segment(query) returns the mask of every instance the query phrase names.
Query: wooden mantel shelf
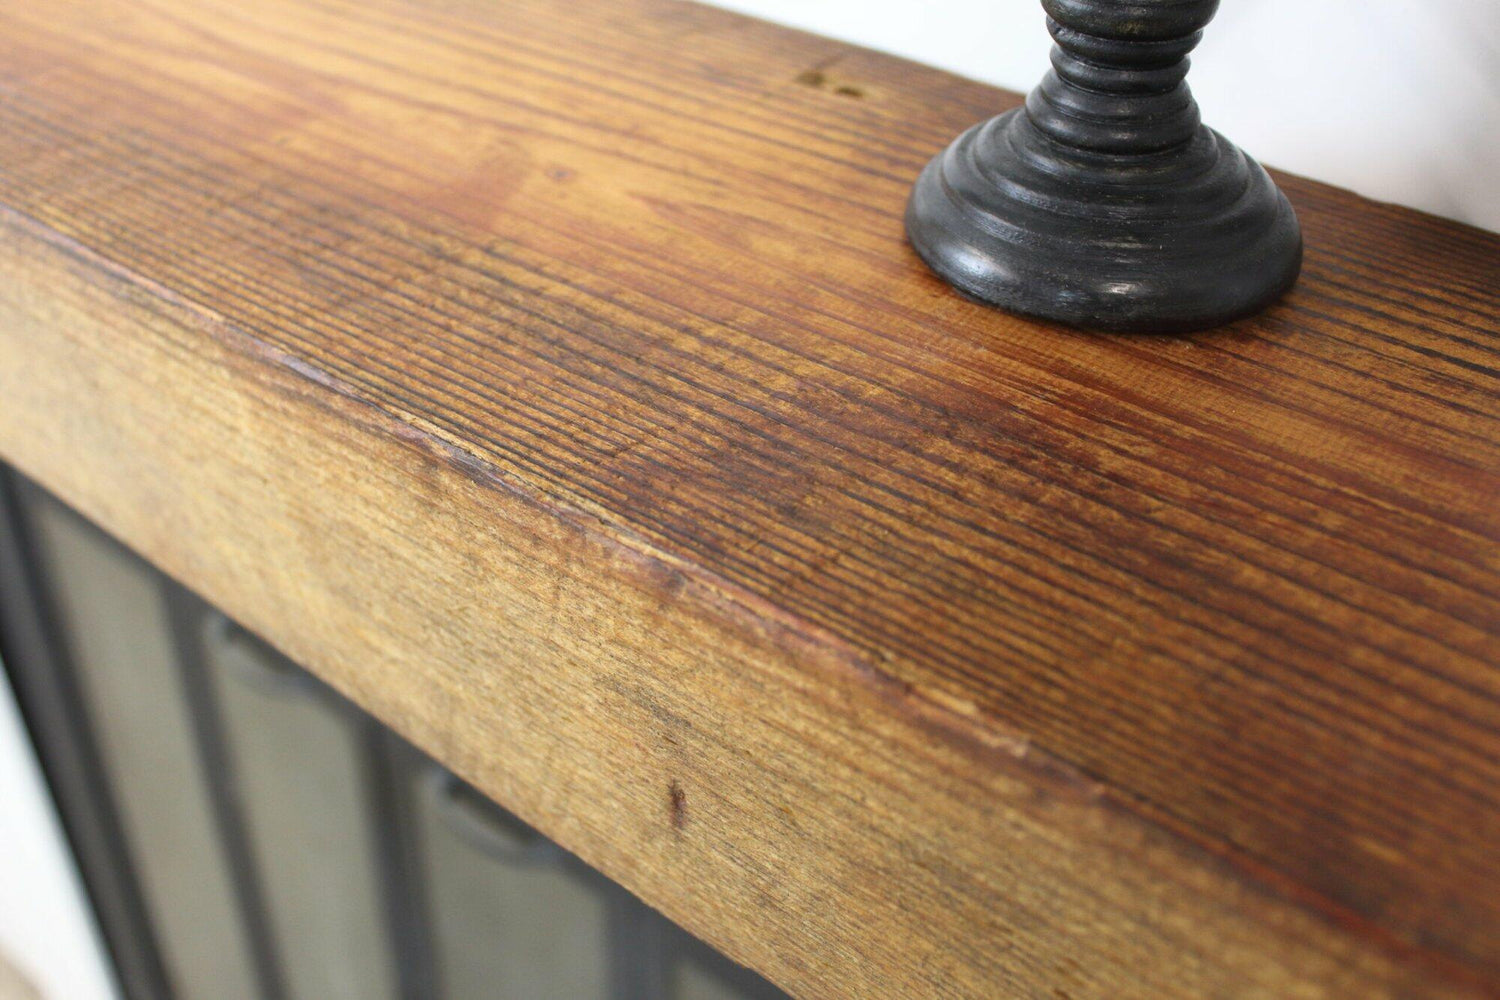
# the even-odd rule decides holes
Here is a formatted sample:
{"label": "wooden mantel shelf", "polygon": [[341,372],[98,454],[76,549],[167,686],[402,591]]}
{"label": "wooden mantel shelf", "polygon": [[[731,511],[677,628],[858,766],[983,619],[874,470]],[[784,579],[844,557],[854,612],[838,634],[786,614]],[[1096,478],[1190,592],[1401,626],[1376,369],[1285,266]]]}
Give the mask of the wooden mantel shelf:
{"label": "wooden mantel shelf", "polygon": [[0,454],[581,856],[729,954],[803,997],[1437,997],[1500,992],[1500,548],[1499,237],[1284,176],[1308,238],[1305,276],[1286,302],[1259,318],[1189,339],[1087,335],[1015,319],[956,298],[905,247],[900,220],[911,179],[958,130],[1017,98],[940,72],[707,8],[662,0],[5,0],[0,5]]}

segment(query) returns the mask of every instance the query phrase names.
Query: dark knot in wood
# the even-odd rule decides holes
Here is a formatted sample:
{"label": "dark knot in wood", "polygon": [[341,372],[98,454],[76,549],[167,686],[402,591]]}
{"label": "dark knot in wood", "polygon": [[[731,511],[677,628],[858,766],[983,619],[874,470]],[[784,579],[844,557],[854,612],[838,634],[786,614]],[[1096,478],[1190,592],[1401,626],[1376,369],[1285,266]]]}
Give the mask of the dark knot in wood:
{"label": "dark knot in wood", "polygon": [[1106,0],[1042,0],[1053,39],[1052,69],[1021,107],[969,129],[925,168],[913,191],[905,221],[913,246],[934,270],[967,295],[1021,313],[1094,329],[1177,332],[1213,326],[1256,312],[1292,286],[1302,261],[1300,228],[1289,203],[1262,168],[1222,136],[1204,126],[1186,80],[1189,54],[1217,9],[1217,0],[1110,2]]}

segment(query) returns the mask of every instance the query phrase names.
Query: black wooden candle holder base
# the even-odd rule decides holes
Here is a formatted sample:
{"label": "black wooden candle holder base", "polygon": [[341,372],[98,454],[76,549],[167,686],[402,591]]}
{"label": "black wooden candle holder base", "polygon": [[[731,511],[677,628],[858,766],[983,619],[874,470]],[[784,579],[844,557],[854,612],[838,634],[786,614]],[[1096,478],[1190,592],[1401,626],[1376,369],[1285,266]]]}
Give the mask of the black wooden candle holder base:
{"label": "black wooden candle holder base", "polygon": [[1217,0],[1042,0],[1054,40],[1053,69],[1021,107],[968,130],[924,169],[913,191],[905,219],[909,238],[923,259],[951,284],[972,297],[1016,312],[1096,330],[1181,332],[1213,326],[1256,312],[1294,284],[1301,262],[1301,232],[1290,204],[1260,165],[1202,122],[1185,80],[1189,54],[1217,7]]}

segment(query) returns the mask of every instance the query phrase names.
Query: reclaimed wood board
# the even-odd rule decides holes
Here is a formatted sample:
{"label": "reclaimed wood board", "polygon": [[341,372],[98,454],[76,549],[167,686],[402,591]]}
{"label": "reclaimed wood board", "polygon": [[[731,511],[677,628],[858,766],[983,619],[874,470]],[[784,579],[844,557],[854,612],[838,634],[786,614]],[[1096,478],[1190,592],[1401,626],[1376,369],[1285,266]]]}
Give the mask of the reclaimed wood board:
{"label": "reclaimed wood board", "polygon": [[52,0],[0,2],[0,454],[560,842],[690,929],[801,997],[1476,996],[1500,992],[1500,335],[1500,237],[1292,177],[1280,177],[1307,234],[1306,272],[1288,299],[1262,316],[1194,337],[1101,336],[1020,320],[957,298],[904,245],[900,216],[911,180],[958,130],[1019,98],[942,72],[705,7],[662,0]]}

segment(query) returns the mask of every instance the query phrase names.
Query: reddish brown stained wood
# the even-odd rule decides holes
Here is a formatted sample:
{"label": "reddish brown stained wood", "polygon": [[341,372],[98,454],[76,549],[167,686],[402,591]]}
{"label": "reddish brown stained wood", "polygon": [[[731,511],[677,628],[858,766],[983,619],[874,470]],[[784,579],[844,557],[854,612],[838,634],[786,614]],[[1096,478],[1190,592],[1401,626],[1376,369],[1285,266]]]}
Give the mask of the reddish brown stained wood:
{"label": "reddish brown stained wood", "polygon": [[[902,244],[899,213],[915,172],[956,130],[1017,98],[942,73],[697,6],[644,0],[518,2],[72,0],[0,4],[0,199],[6,262],[0,293],[0,452],[659,906],[806,994],[956,992],[1366,994],[1500,988],[1500,604],[1496,363],[1500,238],[1285,176],[1307,236],[1305,277],[1285,303],[1258,318],[1188,340],[1088,335],[1021,321],[957,299]],[[707,775],[748,797],[785,761],[794,804],[832,795],[872,803],[860,843],[842,848],[859,810],[803,821],[787,803],[715,804],[698,790]],[[593,681],[650,715],[602,729],[558,697],[600,698]],[[693,732],[692,775],[645,778],[670,732]],[[641,779],[638,819],[627,796],[597,815],[585,804],[624,774]],[[908,926],[891,910],[920,863],[925,917]],[[665,872],[677,863],[736,902],[721,908]],[[1056,894],[1063,928],[1024,927]],[[310,623],[274,582],[340,624]],[[899,931],[904,942],[885,967],[868,950]],[[526,698],[494,686],[530,663]],[[764,875],[789,853],[801,860],[789,883]],[[1061,979],[1049,947],[1088,959]],[[586,665],[612,656],[632,666],[597,678]],[[1026,807],[1023,788],[1076,803]],[[880,870],[840,872],[840,848]],[[867,926],[816,912],[836,899]],[[500,579],[524,551],[536,576]],[[645,622],[680,645],[652,652]],[[447,659],[417,666],[423,642]]]}

